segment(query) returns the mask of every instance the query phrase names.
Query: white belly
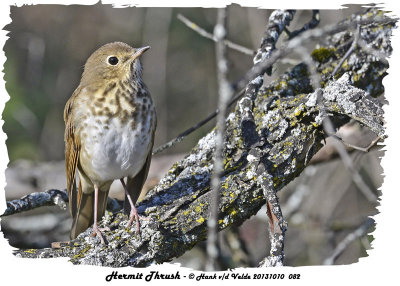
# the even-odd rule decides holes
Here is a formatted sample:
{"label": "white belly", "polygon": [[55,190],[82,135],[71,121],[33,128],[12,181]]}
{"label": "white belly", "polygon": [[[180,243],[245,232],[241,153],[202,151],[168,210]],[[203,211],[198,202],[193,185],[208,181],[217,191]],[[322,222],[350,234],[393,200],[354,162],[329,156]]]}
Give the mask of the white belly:
{"label": "white belly", "polygon": [[129,176],[133,177],[140,171],[144,164],[151,146],[150,142],[152,135],[150,128],[150,122],[145,122],[144,127],[139,122],[133,130],[130,124],[132,120],[128,120],[126,124],[122,125],[115,119],[111,120],[108,129],[95,127],[94,123],[96,119],[105,122],[106,117],[89,117],[86,121],[87,125],[85,138],[81,145],[82,146],[81,155],[86,157],[88,160],[81,160],[81,165],[85,172],[93,182],[103,182],[118,179]]}

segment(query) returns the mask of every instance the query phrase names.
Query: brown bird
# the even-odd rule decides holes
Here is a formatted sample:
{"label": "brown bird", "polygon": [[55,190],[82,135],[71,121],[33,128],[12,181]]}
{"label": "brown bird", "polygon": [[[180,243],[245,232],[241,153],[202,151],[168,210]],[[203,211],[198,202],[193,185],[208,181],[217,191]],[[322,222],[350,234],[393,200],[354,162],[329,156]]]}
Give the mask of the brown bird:
{"label": "brown bird", "polygon": [[[139,217],[135,205],[148,174],[156,126],[156,114],[152,99],[142,79],[142,67],[139,57],[151,47],[133,48],[123,42],[114,42],[102,46],[91,55],[86,62],[80,83],[67,103],[64,110],[65,132],[65,154],[67,182],[70,210],[73,220],[70,235],[71,239],[75,238],[93,224],[92,236],[98,235],[104,244],[104,240],[102,232],[106,229],[99,229],[97,222],[104,215],[110,186],[114,180],[119,179],[125,190],[124,210],[129,214],[128,228],[135,218],[138,233],[139,231]],[[79,186],[76,188],[76,171],[79,175]],[[127,184],[123,181],[127,176]]]}

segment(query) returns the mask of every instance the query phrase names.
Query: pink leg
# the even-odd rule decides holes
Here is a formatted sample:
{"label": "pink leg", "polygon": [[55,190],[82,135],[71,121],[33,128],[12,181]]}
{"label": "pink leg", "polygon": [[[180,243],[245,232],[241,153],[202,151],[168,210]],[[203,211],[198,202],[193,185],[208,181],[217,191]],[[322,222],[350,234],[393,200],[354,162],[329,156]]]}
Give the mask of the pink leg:
{"label": "pink leg", "polygon": [[97,222],[97,217],[98,199],[98,195],[99,189],[97,185],[94,185],[95,192],[94,209],[94,218],[93,231],[91,235],[91,236],[95,236],[97,235],[99,236],[102,243],[102,244],[106,244],[105,243],[103,236],[102,231],[108,230],[109,232],[109,228],[99,228]]}
{"label": "pink leg", "polygon": [[127,227],[129,227],[132,223],[135,217],[136,220],[136,223],[137,233],[140,233],[140,227],[139,216],[137,210],[134,205],[131,197],[129,193],[128,192],[126,185],[123,178],[120,179],[120,180],[123,186],[129,202],[131,207],[130,215],[129,217],[129,221]]}

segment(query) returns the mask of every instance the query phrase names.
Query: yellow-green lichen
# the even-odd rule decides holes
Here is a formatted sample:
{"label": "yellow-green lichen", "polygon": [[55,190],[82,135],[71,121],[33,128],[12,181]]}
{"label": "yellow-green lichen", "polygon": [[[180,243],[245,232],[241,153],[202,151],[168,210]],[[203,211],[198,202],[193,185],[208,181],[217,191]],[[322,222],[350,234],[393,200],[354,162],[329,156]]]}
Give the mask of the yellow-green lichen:
{"label": "yellow-green lichen", "polygon": [[87,246],[77,254],[72,257],[72,259],[76,259],[79,258],[84,257],[84,255],[90,248],[91,250],[91,246],[87,245],[89,246]]}
{"label": "yellow-green lichen", "polygon": [[300,104],[300,105],[296,107],[294,111],[294,115],[297,117],[300,116],[300,115],[304,109],[305,105],[304,107],[304,104]]}
{"label": "yellow-green lichen", "polygon": [[200,218],[196,220],[199,224],[201,224],[206,220],[202,217],[200,217]]}
{"label": "yellow-green lichen", "polygon": [[275,89],[277,90],[286,89],[288,86],[286,81],[285,80],[281,80],[281,82],[280,80],[278,84],[277,84]]}
{"label": "yellow-green lichen", "polygon": [[358,82],[361,78],[363,75],[362,74],[354,73],[353,74],[352,78],[354,83]]}
{"label": "yellow-green lichen", "polygon": [[263,200],[264,198],[264,196],[262,195],[254,197],[251,199],[251,203],[252,202],[260,200]]}
{"label": "yellow-green lichen", "polygon": [[229,176],[223,183],[221,186],[221,188],[226,189],[228,189],[228,180]]}
{"label": "yellow-green lichen", "polygon": [[35,249],[28,249],[23,252],[34,254],[32,253],[35,253]]}

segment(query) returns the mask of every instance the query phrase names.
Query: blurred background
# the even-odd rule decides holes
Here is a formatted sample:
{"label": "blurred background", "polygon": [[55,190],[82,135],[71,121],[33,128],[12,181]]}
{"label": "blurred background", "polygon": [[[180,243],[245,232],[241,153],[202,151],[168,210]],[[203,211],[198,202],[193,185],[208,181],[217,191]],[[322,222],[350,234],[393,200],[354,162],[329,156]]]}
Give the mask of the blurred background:
{"label": "blurred background", "polygon": [[[214,42],[200,36],[177,19],[179,12],[212,34],[216,18],[216,9],[194,8],[114,8],[110,5],[33,5],[11,8],[11,23],[5,27],[9,37],[4,48],[7,59],[4,68],[7,92],[10,96],[2,115],[5,121],[4,130],[8,137],[6,144],[10,161],[6,174],[6,200],[16,199],[32,192],[53,188],[64,189],[67,184],[64,173],[63,110],[66,102],[79,83],[85,61],[94,50],[107,42],[122,41],[136,47],[150,45],[152,49],[142,57],[145,81],[155,102],[158,116],[158,125],[154,147],[159,146],[193,125],[216,109],[218,96],[217,89]],[[341,240],[364,223],[367,217],[376,213],[376,202],[371,202],[356,189],[341,163],[327,145],[301,176],[279,193],[289,225],[285,249],[287,265],[309,265],[322,264]],[[0,219],[2,230],[12,246],[23,248],[49,247],[52,241],[67,241],[71,221],[68,212],[55,207],[47,207]],[[223,231],[220,237],[223,252],[222,267],[255,266],[269,251],[265,209],[261,209],[258,215],[238,226]],[[253,50],[258,48],[271,10],[267,10],[230,5],[228,11],[228,39]],[[154,157],[145,189],[153,187],[173,163],[184,156],[216,123],[211,121],[175,146]],[[382,184],[380,157],[384,154],[376,148],[368,154],[352,151],[351,155],[364,178],[375,192]],[[362,237],[351,244],[333,263],[339,264],[355,262],[367,253],[372,237]],[[228,58],[230,64],[229,79],[234,82],[252,66],[252,57],[229,49]],[[357,124],[350,124],[341,129],[341,135],[350,143],[366,146],[375,137]],[[203,269],[206,248],[200,242],[195,248],[174,261],[196,269]],[[360,6],[350,5],[346,9],[321,11],[321,26],[338,22],[355,12],[363,10]],[[311,18],[311,11],[298,11],[290,26],[293,30],[299,28]],[[275,68],[272,77],[266,78],[267,84],[299,60],[294,56]],[[112,197],[122,198],[120,185],[113,185]],[[310,53],[316,43],[309,42]],[[290,201],[291,197],[297,200],[294,206]]]}

